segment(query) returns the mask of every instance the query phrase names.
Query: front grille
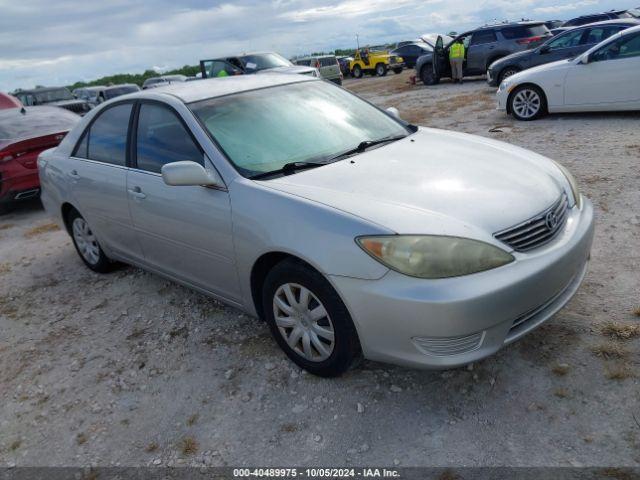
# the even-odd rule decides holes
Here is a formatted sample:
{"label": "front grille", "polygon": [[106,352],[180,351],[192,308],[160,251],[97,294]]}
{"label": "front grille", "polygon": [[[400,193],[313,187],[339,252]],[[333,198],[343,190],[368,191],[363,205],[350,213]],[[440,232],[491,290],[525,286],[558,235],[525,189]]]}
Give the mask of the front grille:
{"label": "front grille", "polygon": [[391,64],[393,64],[397,63],[397,57],[393,56],[391,56],[389,61],[390,61]]}
{"label": "front grille", "polygon": [[70,104],[62,105],[62,107],[75,113],[82,113],[86,111],[86,108],[84,103],[72,103],[74,104]]}
{"label": "front grille", "polygon": [[463,354],[476,350],[480,347],[484,338],[484,331],[465,336],[451,337],[417,337],[413,339],[416,346],[426,354],[437,356],[445,356]]}
{"label": "front grille", "polygon": [[552,240],[565,224],[567,216],[568,204],[567,196],[564,193],[559,200],[539,214],[532,218],[524,222],[494,234],[494,237],[508,245],[517,251],[523,252],[537,248]]}

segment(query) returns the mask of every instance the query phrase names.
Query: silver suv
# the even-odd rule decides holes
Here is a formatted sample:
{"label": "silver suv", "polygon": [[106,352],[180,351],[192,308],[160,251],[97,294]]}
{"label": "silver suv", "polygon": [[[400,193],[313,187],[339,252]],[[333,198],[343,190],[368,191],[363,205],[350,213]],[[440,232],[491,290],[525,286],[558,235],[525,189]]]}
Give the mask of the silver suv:
{"label": "silver suv", "polygon": [[329,80],[339,85],[342,85],[343,75],[341,71],[339,63],[334,55],[315,55],[311,56],[308,56],[292,59],[292,62],[297,65],[314,67],[320,72],[320,76],[324,79]]}
{"label": "silver suv", "polygon": [[435,43],[434,52],[426,53],[417,60],[415,68],[418,77],[427,85],[437,84],[442,77],[451,77],[451,72],[449,61],[449,46],[461,38],[465,46],[465,59],[462,72],[467,76],[484,74],[493,62],[510,54],[537,46],[553,36],[543,22],[518,22],[484,26],[457,36],[451,41],[445,45],[442,37],[438,37]]}

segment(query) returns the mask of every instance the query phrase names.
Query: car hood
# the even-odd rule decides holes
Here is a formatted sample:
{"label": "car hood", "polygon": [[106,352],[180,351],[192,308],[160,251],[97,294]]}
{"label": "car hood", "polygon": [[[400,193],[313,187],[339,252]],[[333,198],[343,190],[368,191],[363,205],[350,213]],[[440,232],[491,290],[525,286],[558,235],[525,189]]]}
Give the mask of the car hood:
{"label": "car hood", "polygon": [[396,233],[443,234],[482,239],[491,242],[493,233],[524,221],[539,213],[556,201],[564,190],[560,170],[548,159],[529,151],[507,144],[476,136],[441,130],[420,128],[418,132],[403,139],[329,165],[262,182],[266,186],[330,206],[368,220]]}
{"label": "car hood", "polygon": [[313,73],[317,70],[313,67],[299,66],[286,66],[267,69],[258,71],[258,73],[285,73],[302,74],[306,74]]}
{"label": "car hood", "polygon": [[525,61],[532,57],[535,53],[535,48],[530,50],[526,50],[514,53],[501,58],[493,62],[490,66],[491,70],[497,66],[505,65],[511,62],[518,61]]}

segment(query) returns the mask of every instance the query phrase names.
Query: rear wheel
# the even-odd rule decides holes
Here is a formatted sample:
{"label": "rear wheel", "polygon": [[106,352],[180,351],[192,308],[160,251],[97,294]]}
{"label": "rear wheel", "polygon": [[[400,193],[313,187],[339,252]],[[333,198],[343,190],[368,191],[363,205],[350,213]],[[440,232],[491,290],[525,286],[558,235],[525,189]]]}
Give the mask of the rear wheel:
{"label": "rear wheel", "polygon": [[289,358],[300,367],[316,375],[327,377],[338,376],[345,372],[360,355],[360,347],[356,331],[347,308],[329,282],[319,273],[302,262],[291,260],[285,260],[273,268],[266,277],[263,289],[263,311],[273,337]]}
{"label": "rear wheel", "polygon": [[528,121],[536,119],[543,115],[546,111],[546,103],[544,95],[542,91],[539,87],[532,85],[523,85],[515,89],[511,94],[508,101],[509,105],[509,110],[516,119],[524,121]]}
{"label": "rear wheel", "polygon": [[505,67],[500,74],[498,83],[502,83],[502,81],[511,76],[519,72],[521,70],[516,67]]}
{"label": "rear wheel", "polygon": [[387,73],[387,66],[383,63],[378,63],[375,68],[375,71],[376,75],[381,77],[386,75]]}
{"label": "rear wheel", "polygon": [[362,70],[360,66],[361,65],[355,65],[352,71],[352,76],[355,78],[362,78],[363,74]]}
{"label": "rear wheel", "polygon": [[112,270],[114,265],[101,248],[96,237],[86,221],[76,210],[72,210],[68,215],[67,222],[71,231],[71,236],[75,247],[80,257],[87,267],[96,272],[101,273],[106,273]]}
{"label": "rear wheel", "polygon": [[431,64],[425,64],[421,69],[420,73],[420,77],[422,81],[425,85],[433,85],[438,84],[440,79],[434,75],[433,69]]}

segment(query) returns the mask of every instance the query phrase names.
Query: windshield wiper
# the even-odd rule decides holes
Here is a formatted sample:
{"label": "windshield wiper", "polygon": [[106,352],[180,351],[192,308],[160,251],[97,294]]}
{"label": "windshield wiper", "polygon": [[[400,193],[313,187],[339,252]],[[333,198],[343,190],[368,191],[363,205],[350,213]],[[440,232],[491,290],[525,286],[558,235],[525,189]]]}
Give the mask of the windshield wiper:
{"label": "windshield wiper", "polygon": [[334,161],[359,153],[363,153],[367,149],[373,146],[381,144],[395,141],[400,140],[406,137],[408,135],[399,135],[401,136],[388,137],[376,140],[368,140],[360,142],[355,148],[350,149],[335,156],[331,157],[330,161]]}
{"label": "windshield wiper", "polygon": [[306,169],[319,167],[327,164],[327,162],[314,162],[297,161],[293,162],[287,163],[279,169],[274,170],[253,175],[248,178],[253,179],[257,179],[266,178],[274,175],[281,174],[287,175],[302,170]]}

